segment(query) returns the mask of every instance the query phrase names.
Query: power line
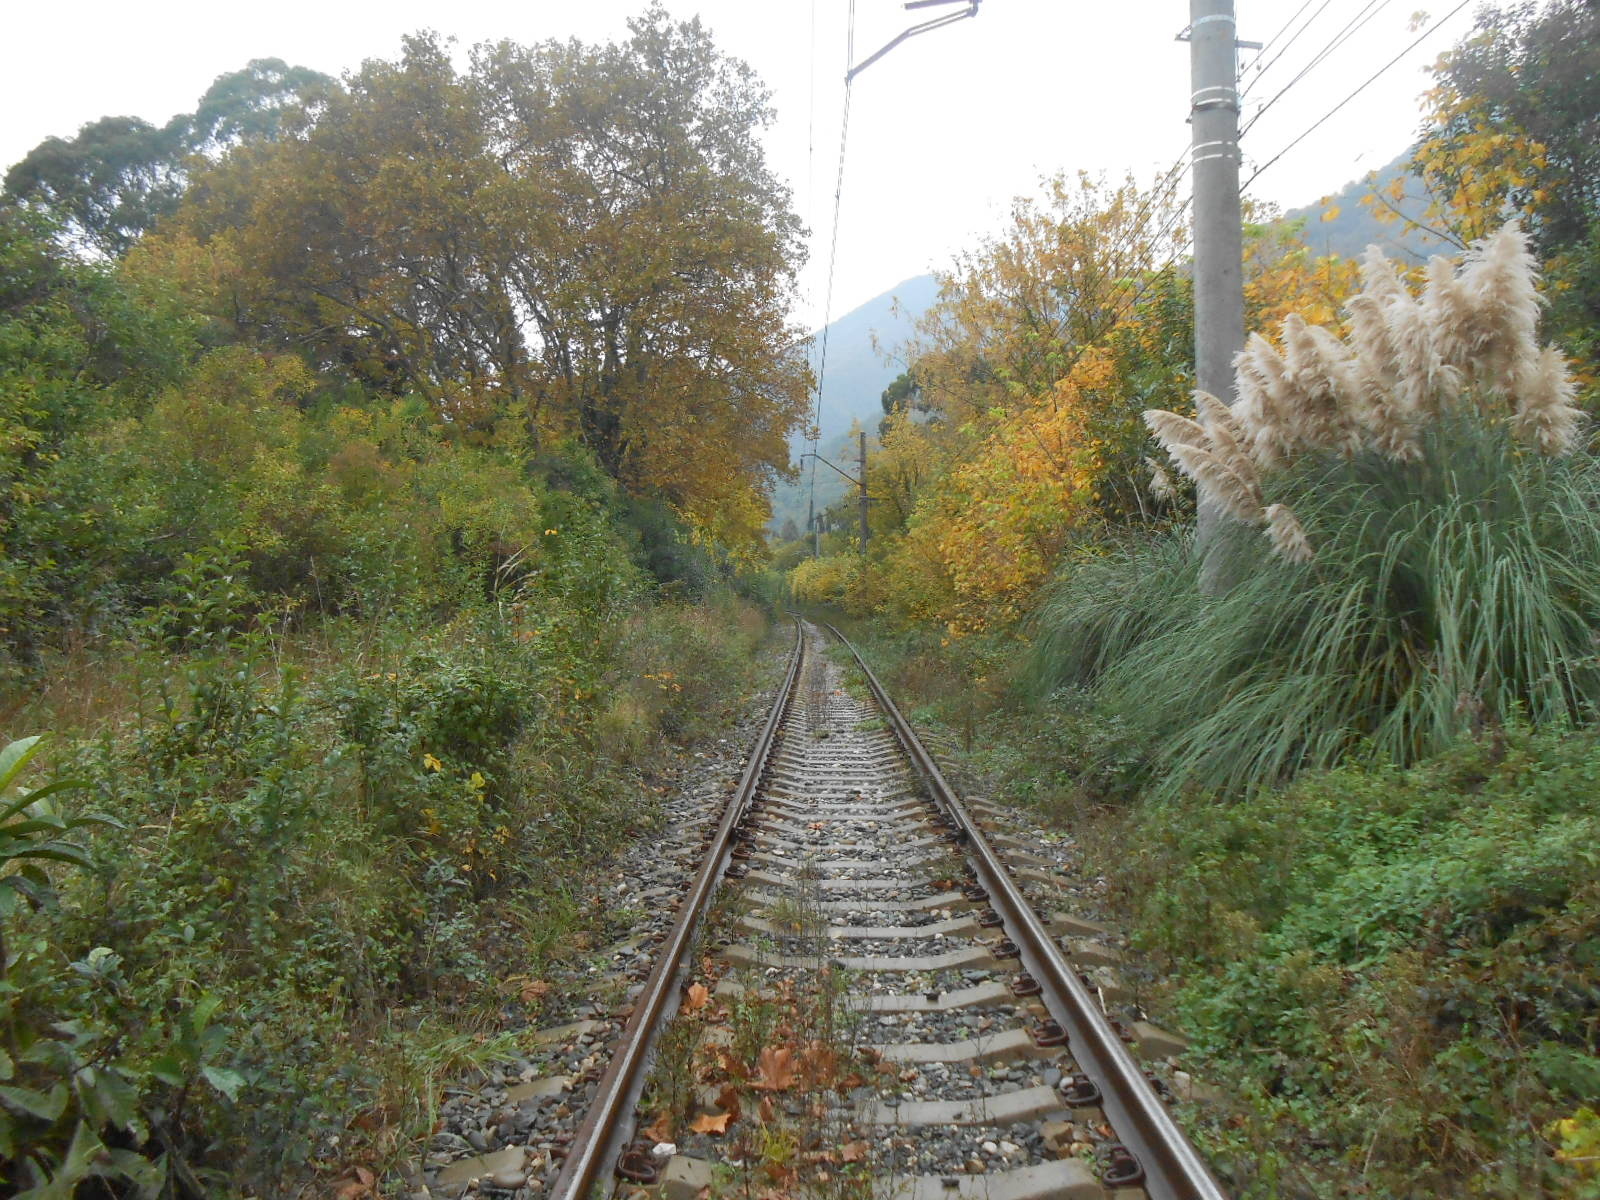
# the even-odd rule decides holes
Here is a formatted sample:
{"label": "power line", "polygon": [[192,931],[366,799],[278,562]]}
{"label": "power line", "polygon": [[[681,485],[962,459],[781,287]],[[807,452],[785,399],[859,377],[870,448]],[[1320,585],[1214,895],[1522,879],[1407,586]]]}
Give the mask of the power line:
{"label": "power line", "polygon": [[1282,88],[1258,110],[1240,132],[1241,138],[1291,89],[1358,33],[1390,4],[1393,0],[1368,0],[1367,4]]}
{"label": "power line", "polygon": [[[1157,176],[1149,191],[1145,193],[1130,224],[1113,242],[1108,257],[1113,264],[1136,248],[1137,240],[1145,233],[1150,220],[1154,215],[1152,209],[1157,202],[1171,195],[1191,170],[1190,148],[1186,146],[1168,169]],[[1171,230],[1176,218],[1170,216],[1165,225],[1150,241],[1155,246]],[[1070,313],[1055,326],[1054,334],[1061,335],[1071,317]],[[1187,199],[1177,211],[1180,215],[1188,203]]]}
{"label": "power line", "polygon": [[[1329,6],[1333,0],[1323,0],[1316,11],[1308,18],[1274,57],[1257,71],[1256,78],[1244,90],[1244,95],[1269,71],[1279,62],[1295,43]],[[1311,0],[1307,0],[1298,11],[1303,12]],[[1265,53],[1265,46],[1257,58],[1258,62]],[[1284,28],[1285,29],[1297,18],[1291,18]],[[1273,40],[1282,34],[1283,30],[1280,30]]]}
{"label": "power line", "polygon": [[[844,94],[828,268],[826,279],[824,312],[819,348],[811,444],[811,470],[808,487],[808,510],[814,524],[816,468],[820,439],[823,382],[825,377],[841,208],[842,190],[847,150],[852,91],[852,76],[847,74],[844,83]],[[855,0],[849,0],[846,36],[846,67],[854,61],[855,21]]]}
{"label": "power line", "polygon": [[[1276,42],[1310,5],[1314,0],[1303,0],[1302,4],[1290,18],[1270,37],[1263,44],[1249,66],[1253,68],[1261,61]],[[1259,69],[1264,72],[1268,67],[1264,66]],[[1324,0],[1325,5],[1329,0]]]}
{"label": "power line", "polygon": [[1359,86],[1253,173],[1243,186],[1247,187],[1263,173],[1330,119],[1393,67],[1428,37],[1469,5],[1473,0],[1461,0],[1450,12],[1430,26]]}
{"label": "power line", "polygon": [[[1125,304],[1110,310],[1101,326],[1076,347],[1060,371],[1060,378],[1067,378],[1082,358],[1137,312],[1139,303],[1193,245],[1193,237],[1191,233],[1167,258],[1161,265],[1147,271],[1143,280]],[[1185,216],[1190,206],[1191,198],[1187,198],[1167,216],[1162,226],[1150,239],[1152,244],[1158,244]]]}
{"label": "power line", "polygon": [[908,28],[858,64],[855,60],[855,0],[849,0],[847,24],[847,44],[844,100],[841,124],[840,145],[823,319],[816,374],[816,397],[813,426],[809,508],[814,522],[817,451],[820,443],[823,386],[825,379],[840,221],[842,189],[846,159],[853,81],[856,76],[908,39],[977,15],[983,0],[911,0],[904,6],[908,9],[922,9],[959,3],[966,5],[962,11],[933,18]]}
{"label": "power line", "polygon": [[808,225],[814,223],[816,202],[814,173],[815,151],[816,77],[816,0],[811,0],[809,16],[808,39],[808,91],[806,211]]}
{"label": "power line", "polygon": [[[852,84],[848,79],[845,85],[830,244],[817,384],[817,414],[820,422],[822,384],[826,369],[829,331],[837,257],[837,251],[842,203],[842,188],[845,170],[852,97]],[[854,0],[851,0],[848,42],[853,48],[854,34]]]}

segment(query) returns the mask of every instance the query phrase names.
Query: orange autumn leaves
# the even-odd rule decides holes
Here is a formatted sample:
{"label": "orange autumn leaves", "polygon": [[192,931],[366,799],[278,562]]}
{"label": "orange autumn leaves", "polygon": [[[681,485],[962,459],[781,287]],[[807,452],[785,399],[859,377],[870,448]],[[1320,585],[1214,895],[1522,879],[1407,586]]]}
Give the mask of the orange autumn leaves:
{"label": "orange autumn leaves", "polygon": [[951,586],[946,622],[959,632],[1015,622],[1050,573],[1059,553],[1092,507],[1094,478],[1101,464],[1098,445],[1087,436],[1087,398],[1108,380],[1109,355],[1092,351],[1049,391],[1001,419],[976,450],[950,473],[934,510],[937,516],[932,544]]}
{"label": "orange autumn leaves", "polygon": [[[1142,189],[1132,182],[1060,177],[1048,182],[1042,199],[1016,203],[1010,228],[958,260],[940,279],[940,299],[920,320],[907,352],[911,400],[888,415],[867,472],[873,482],[872,549],[865,561],[851,547],[795,567],[790,583],[797,599],[942,626],[953,636],[1016,626],[1075,546],[1089,553],[1130,525],[1171,519],[1170,499],[1149,486],[1150,442],[1139,415],[1148,407],[1184,408],[1192,388],[1192,303],[1184,269],[1183,214],[1170,179]],[[1358,281],[1355,263],[1312,254],[1298,228],[1267,221],[1250,227],[1245,263],[1247,320],[1251,328],[1275,328],[1290,311],[1332,323]]]}

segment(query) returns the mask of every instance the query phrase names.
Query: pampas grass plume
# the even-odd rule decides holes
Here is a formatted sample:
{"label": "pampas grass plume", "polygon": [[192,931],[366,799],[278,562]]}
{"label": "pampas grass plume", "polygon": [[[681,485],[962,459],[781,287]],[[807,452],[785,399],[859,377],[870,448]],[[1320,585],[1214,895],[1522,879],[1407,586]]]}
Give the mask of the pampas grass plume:
{"label": "pampas grass plume", "polygon": [[1181,471],[1195,481],[1198,486],[1226,512],[1247,523],[1259,523],[1262,518],[1262,500],[1259,484],[1253,476],[1243,477],[1230,468],[1216,454],[1192,445],[1180,445],[1169,448],[1169,453]]}
{"label": "pampas grass plume", "polygon": [[1186,445],[1204,448],[1209,444],[1205,428],[1193,420],[1166,410],[1147,410],[1142,415],[1144,422],[1151,432],[1169,453],[1177,446]]}
{"label": "pampas grass plume", "polygon": [[1506,391],[1512,385],[1514,364],[1538,353],[1537,338],[1540,298],[1536,290],[1537,266],[1526,234],[1514,220],[1473,247],[1461,272],[1459,285],[1468,298],[1466,327],[1474,362],[1453,364],[1468,369],[1477,381],[1496,391]]}
{"label": "pampas grass plume", "polygon": [[1520,364],[1517,392],[1519,408],[1513,419],[1513,427],[1518,436],[1537,447],[1544,454],[1559,457],[1570,455],[1577,446],[1582,414],[1572,403],[1577,392],[1564,356],[1552,345]]}
{"label": "pampas grass plume", "polygon": [[1178,494],[1176,484],[1161,464],[1147,456],[1144,461],[1150,472],[1150,491],[1153,497],[1163,503],[1170,504],[1176,501]]}
{"label": "pampas grass plume", "polygon": [[1266,525],[1266,531],[1275,552],[1289,562],[1306,563],[1314,558],[1314,550],[1303,528],[1292,510],[1282,504],[1274,504],[1266,507],[1263,513]]}

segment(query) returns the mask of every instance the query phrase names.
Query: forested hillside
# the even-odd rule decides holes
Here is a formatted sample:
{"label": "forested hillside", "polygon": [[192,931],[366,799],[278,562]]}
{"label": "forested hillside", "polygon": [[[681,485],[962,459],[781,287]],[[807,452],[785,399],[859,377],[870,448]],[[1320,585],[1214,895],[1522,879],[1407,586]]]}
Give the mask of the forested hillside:
{"label": "forested hillside", "polygon": [[339,81],[266,59],[226,77],[167,128],[114,117],[45,143],[9,170],[0,218],[0,675],[10,746],[0,754],[0,918],[5,922],[0,1059],[0,1188],[27,1196],[293,1194],[354,1164],[382,1169],[430,1133],[440,1080],[508,1049],[539,1008],[539,987],[502,991],[508,972],[528,981],[582,927],[574,896],[585,865],[656,818],[641,771],[657,749],[706,734],[737,707],[763,618],[746,575],[792,433],[806,413],[809,376],[786,316],[800,253],[797,221],[754,136],[772,115],[750,69],[718,52],[702,28],[651,9],[615,44],[480,45],[458,70],[442,41],[424,34]]}
{"label": "forested hillside", "polygon": [[1305,245],[1317,255],[1359,259],[1368,245],[1377,245],[1389,256],[1412,263],[1452,248],[1440,235],[1431,234],[1415,223],[1423,221],[1430,200],[1421,179],[1411,171],[1412,151],[1407,151],[1391,162],[1359,178],[1319,202],[1286,212],[1282,220],[1301,223]]}

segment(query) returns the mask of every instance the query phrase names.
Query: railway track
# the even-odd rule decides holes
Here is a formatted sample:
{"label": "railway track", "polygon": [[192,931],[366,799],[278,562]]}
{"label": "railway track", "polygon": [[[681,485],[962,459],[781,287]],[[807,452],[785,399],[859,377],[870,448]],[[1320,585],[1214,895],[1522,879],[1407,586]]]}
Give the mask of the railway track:
{"label": "railway track", "polygon": [[1224,1194],[1167,1112],[1161,1079],[1148,1075],[1133,1052],[1153,1031],[1119,1021],[1116,1000],[1084,973],[1094,947],[1070,936],[1090,930],[1066,914],[1038,913],[1016,877],[1029,872],[1027,848],[987,834],[984,809],[963,803],[854,649],[853,670],[827,657],[823,629],[801,622],[784,684],[631,1013],[547,1195],[582,1200],[620,1188],[655,1188],[670,1200],[693,1200],[710,1188],[748,1195],[891,1196],[903,1200],[984,1196],[992,1200],[1221,1198]]}

